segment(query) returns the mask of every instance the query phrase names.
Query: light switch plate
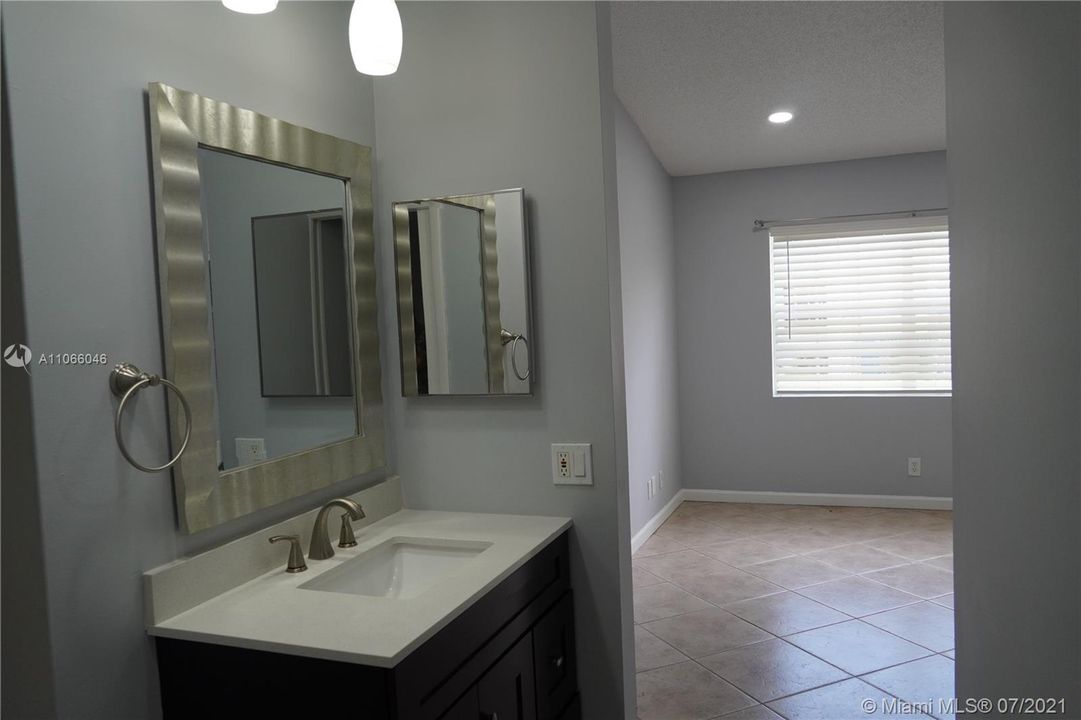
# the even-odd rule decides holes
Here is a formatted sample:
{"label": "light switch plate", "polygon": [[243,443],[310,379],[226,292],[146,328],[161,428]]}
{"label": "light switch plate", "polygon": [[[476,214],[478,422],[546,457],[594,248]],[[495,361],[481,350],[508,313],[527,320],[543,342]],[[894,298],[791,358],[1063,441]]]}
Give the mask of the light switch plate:
{"label": "light switch plate", "polygon": [[551,466],[553,483],[559,485],[593,485],[591,443],[561,443],[551,445]]}

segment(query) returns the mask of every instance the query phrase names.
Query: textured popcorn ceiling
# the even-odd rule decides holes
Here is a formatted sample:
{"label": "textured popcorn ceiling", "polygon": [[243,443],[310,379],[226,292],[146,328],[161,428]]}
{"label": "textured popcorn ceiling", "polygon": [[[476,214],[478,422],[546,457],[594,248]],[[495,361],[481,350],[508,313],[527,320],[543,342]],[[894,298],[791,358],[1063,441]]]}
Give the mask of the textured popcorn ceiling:
{"label": "textured popcorn ceiling", "polygon": [[[945,148],[945,93],[941,3],[918,2],[617,2],[611,7],[615,90],[670,175],[687,175],[936,150]],[[769,124],[765,116],[777,109],[791,109],[797,117],[785,127]]]}

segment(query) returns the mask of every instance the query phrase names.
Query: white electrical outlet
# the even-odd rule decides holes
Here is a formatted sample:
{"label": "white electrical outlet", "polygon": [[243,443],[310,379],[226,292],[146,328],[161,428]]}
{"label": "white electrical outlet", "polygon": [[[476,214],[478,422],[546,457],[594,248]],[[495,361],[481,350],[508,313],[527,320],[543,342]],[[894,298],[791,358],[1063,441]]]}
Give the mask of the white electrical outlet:
{"label": "white electrical outlet", "polygon": [[922,465],[921,458],[917,457],[911,457],[907,459],[907,473],[909,477],[921,477]]}
{"label": "white electrical outlet", "polygon": [[558,451],[556,454],[556,467],[558,478],[570,478],[572,473],[571,462],[571,456],[569,451]]}
{"label": "white electrical outlet", "polygon": [[235,437],[235,450],[238,464],[243,465],[268,459],[267,458],[264,438],[247,438]]}
{"label": "white electrical outlet", "polygon": [[591,445],[587,443],[551,444],[552,458],[552,471],[553,483],[561,485],[593,485],[591,454]]}
{"label": "white electrical outlet", "polygon": [[664,487],[664,474],[663,470],[659,470],[657,475],[658,481],[658,490],[663,489]]}
{"label": "white electrical outlet", "polygon": [[656,475],[650,477],[649,486],[650,490],[649,495],[650,498],[654,497],[657,493],[658,489],[658,479]]}

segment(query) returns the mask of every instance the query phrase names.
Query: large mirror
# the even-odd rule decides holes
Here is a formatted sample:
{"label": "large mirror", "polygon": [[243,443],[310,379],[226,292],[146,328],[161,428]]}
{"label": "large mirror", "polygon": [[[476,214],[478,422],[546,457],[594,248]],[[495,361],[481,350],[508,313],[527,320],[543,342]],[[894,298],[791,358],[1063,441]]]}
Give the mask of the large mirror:
{"label": "large mirror", "polygon": [[343,180],[201,147],[198,152],[205,251],[209,265],[211,322],[221,470],[231,469],[349,438],[357,433],[353,387],[347,252],[348,236],[342,222],[347,192]]}
{"label": "large mirror", "polygon": [[529,257],[523,190],[515,189],[489,193],[398,202],[392,204],[397,260],[397,277],[403,396],[458,395],[530,395],[534,378],[530,297]]}
{"label": "large mirror", "polygon": [[[182,528],[190,533],[382,466],[384,459],[371,202],[370,150],[365,147],[162,84],[151,84],[149,91],[166,374],[187,396],[193,415],[191,441],[173,471]],[[176,408],[170,408],[172,440],[176,445],[186,430]]]}

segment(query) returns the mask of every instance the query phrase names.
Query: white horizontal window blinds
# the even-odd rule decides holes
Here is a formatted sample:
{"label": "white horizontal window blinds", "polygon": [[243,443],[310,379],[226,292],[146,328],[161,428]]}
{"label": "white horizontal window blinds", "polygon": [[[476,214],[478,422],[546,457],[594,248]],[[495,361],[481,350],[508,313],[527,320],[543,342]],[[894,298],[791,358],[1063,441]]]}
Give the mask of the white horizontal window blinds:
{"label": "white horizontal window blinds", "polygon": [[924,217],[899,220],[771,227],[771,252],[774,395],[827,394],[878,394],[949,395],[951,387],[950,302],[948,225],[945,217]]}

